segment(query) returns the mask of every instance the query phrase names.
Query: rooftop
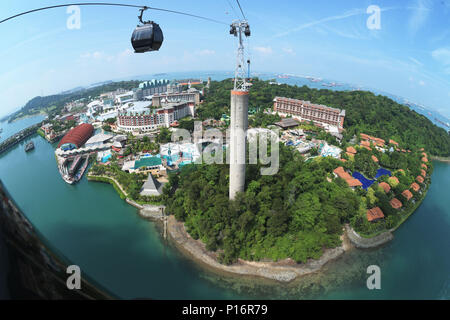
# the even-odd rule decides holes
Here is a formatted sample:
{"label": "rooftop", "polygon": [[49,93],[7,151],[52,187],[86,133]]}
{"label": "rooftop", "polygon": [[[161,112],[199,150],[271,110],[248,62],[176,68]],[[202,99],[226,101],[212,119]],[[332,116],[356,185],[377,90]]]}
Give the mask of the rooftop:
{"label": "rooftop", "polygon": [[150,173],[146,182],[144,183],[140,193],[141,196],[158,196],[162,194],[162,191],[163,185],[155,179],[151,173]]}
{"label": "rooftop", "polygon": [[390,202],[391,206],[395,209],[398,209],[402,207],[402,205],[401,201],[396,198],[393,198]]}
{"label": "rooftop", "polygon": [[379,186],[383,188],[385,192],[386,193],[390,192],[391,187],[390,186],[389,184],[385,182],[381,182],[380,184],[379,182]]}
{"label": "rooftop", "polygon": [[367,210],[367,219],[369,222],[384,218],[384,215],[382,211],[379,207],[374,207],[374,208]]}
{"label": "rooftop", "polygon": [[294,127],[299,125],[299,121],[293,118],[282,118],[280,122],[277,122],[274,124],[282,128]]}
{"label": "rooftop", "polygon": [[420,186],[415,182],[411,184],[411,188],[416,192],[418,192],[420,190]]}
{"label": "rooftop", "polygon": [[404,190],[402,193],[403,196],[408,200],[409,200],[413,197],[412,193],[408,190]]}

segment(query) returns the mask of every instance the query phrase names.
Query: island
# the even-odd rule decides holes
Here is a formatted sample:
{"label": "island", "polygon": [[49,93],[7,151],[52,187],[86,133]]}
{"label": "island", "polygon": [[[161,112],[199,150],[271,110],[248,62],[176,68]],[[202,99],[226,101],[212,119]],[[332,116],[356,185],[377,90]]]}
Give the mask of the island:
{"label": "island", "polygon": [[[182,128],[192,132],[196,121],[200,121],[204,129],[213,128],[225,133],[230,123],[230,93],[233,81],[158,81],[110,83],[96,88],[68,93],[53,99],[42,98],[40,107],[31,107],[18,113],[47,111],[49,117],[38,131],[51,143],[85,123],[89,123],[102,132],[79,144],[68,143],[74,149],[57,151],[58,156],[67,159],[71,167],[76,165],[82,152],[90,153],[84,163],[92,162],[87,175],[88,180],[112,184],[120,197],[139,209],[141,217],[161,220],[164,232],[182,251],[209,267],[237,274],[260,276],[280,281],[290,281],[305,274],[318,271],[322,266],[353,247],[372,248],[393,239],[393,232],[414,212],[426,195],[431,182],[433,167],[431,160],[435,157],[445,158],[450,156],[450,136],[445,130],[436,126],[424,116],[384,96],[365,91],[338,91],[292,86],[254,78],[249,99],[249,128],[280,129],[279,142],[280,163],[278,173],[270,176],[260,175],[261,163],[246,165],[245,192],[238,193],[234,201],[228,198],[229,166],[225,164],[195,164],[202,148],[192,143],[171,142],[171,134]],[[300,108],[307,113],[299,117]],[[173,113],[177,118],[162,115]]]}

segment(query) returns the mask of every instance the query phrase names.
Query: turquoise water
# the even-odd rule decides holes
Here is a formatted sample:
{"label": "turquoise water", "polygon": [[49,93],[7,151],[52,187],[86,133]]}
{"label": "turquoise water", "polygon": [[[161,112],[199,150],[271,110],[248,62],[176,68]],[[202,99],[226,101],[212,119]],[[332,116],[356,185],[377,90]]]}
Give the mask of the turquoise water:
{"label": "turquoise water", "polygon": [[[199,267],[162,239],[159,226],[138,217],[136,209],[121,201],[111,185],[87,181],[84,177],[77,185],[67,185],[61,178],[56,167],[52,146],[36,134],[0,156],[0,177],[16,201],[32,222],[53,246],[81,267],[83,271],[121,298],[192,299],[286,298],[291,299],[313,298],[320,299],[370,299],[375,298],[398,299],[450,299],[450,196],[450,164],[434,163],[433,183],[426,198],[417,211],[396,231],[394,240],[382,248],[367,251],[353,250],[334,262],[327,265],[322,272],[308,276],[287,285],[282,285],[261,279],[218,275]],[[378,291],[369,291],[366,287],[366,267],[372,264],[380,265],[382,289]],[[23,150],[25,144],[31,140],[35,143],[36,148],[28,153]]]}
{"label": "turquoise water", "polygon": [[4,140],[13,135],[21,130],[26,128],[43,120],[45,117],[41,115],[38,116],[25,118],[20,120],[9,123],[5,121],[0,122],[0,128],[4,130],[0,133],[0,142],[4,141]]}

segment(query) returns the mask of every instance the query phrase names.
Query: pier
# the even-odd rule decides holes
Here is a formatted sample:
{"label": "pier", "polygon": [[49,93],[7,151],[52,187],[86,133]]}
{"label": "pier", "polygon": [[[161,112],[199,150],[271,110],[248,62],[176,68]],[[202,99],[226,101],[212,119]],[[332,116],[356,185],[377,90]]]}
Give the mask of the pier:
{"label": "pier", "polygon": [[24,129],[19,132],[8,138],[4,141],[0,143],[0,154],[1,154],[6,151],[10,148],[22,141],[28,137],[36,133],[37,129],[41,126],[43,122],[39,122],[41,123],[36,124]]}

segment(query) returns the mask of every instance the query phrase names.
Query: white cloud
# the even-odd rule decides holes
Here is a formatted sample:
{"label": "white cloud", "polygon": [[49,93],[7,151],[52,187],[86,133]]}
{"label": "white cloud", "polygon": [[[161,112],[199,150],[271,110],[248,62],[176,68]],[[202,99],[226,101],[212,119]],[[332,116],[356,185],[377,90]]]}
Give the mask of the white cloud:
{"label": "white cloud", "polygon": [[425,82],[422,80],[420,80],[419,83],[420,86],[425,86]]}
{"label": "white cloud", "polygon": [[282,49],[283,51],[284,52],[288,54],[295,55],[295,51],[291,48],[284,48]]}
{"label": "white cloud", "polygon": [[271,47],[254,47],[253,49],[257,52],[261,54],[268,55],[273,53],[271,52],[273,52]]}
{"label": "white cloud", "polygon": [[416,64],[420,66],[423,66],[423,63],[422,63],[416,59],[412,57],[409,57],[410,60]]}
{"label": "white cloud", "polygon": [[429,0],[416,0],[414,5],[413,7],[409,7],[409,9],[413,11],[409,19],[408,24],[409,29],[412,34],[415,34],[427,21],[432,9],[432,2]]}
{"label": "white cloud", "polygon": [[214,50],[206,49],[202,49],[204,50],[197,51],[196,54],[199,55],[205,56],[206,55],[214,55],[215,53],[215,51]]}
{"label": "white cloud", "polygon": [[434,50],[431,54],[434,59],[444,65],[450,65],[450,49],[446,48],[441,48]]}

